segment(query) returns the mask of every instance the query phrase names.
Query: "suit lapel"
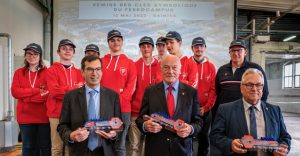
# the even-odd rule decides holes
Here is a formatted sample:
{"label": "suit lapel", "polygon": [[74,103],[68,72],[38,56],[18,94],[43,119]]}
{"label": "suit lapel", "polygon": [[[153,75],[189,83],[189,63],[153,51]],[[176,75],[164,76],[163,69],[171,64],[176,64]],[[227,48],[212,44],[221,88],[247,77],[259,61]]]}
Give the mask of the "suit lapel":
{"label": "suit lapel", "polygon": [[158,107],[160,107],[160,105],[161,105],[163,109],[163,113],[170,115],[168,111],[168,109],[166,97],[165,93],[164,86],[163,82],[162,82],[158,85],[157,86],[156,90],[157,89],[156,93],[158,98],[156,99],[162,99],[162,101],[158,100],[159,101],[158,103]]}
{"label": "suit lapel", "polygon": [[249,134],[249,132],[247,126],[247,122],[246,120],[244,108],[242,99],[241,98],[238,102],[237,107],[235,108],[236,120],[238,120],[240,126],[241,132],[242,130],[242,135]]}
{"label": "suit lapel", "polygon": [[271,135],[273,130],[275,130],[271,127],[273,127],[271,120],[271,115],[269,110],[265,102],[261,101],[261,106],[263,111],[265,123],[265,127],[266,135],[267,137],[270,136],[270,133]]}
{"label": "suit lapel", "polygon": [[[79,91],[79,96],[77,96],[78,98],[79,104],[81,108],[84,119],[86,121],[88,120],[87,109],[87,104],[86,100],[85,87],[82,87]],[[82,97],[84,98],[79,98]]]}
{"label": "suit lapel", "polygon": [[100,87],[100,108],[99,106],[100,110],[99,113],[100,111],[100,118],[103,119],[105,118],[103,117],[107,116],[105,114],[106,106],[105,102],[108,100],[104,99],[109,95],[103,96],[105,95],[105,91],[106,89],[101,86]]}
{"label": "suit lapel", "polygon": [[177,102],[174,114],[174,119],[177,119],[179,114],[181,113],[179,112],[183,110],[184,103],[185,104],[187,99],[186,98],[186,93],[185,86],[183,84],[179,82],[178,93],[177,98]]}

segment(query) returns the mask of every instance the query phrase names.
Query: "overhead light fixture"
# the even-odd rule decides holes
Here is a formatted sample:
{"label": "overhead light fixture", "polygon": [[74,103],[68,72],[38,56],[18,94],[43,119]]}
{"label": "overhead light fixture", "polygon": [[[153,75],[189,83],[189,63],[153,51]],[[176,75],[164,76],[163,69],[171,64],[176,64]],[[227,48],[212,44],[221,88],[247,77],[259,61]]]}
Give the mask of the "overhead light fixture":
{"label": "overhead light fixture", "polygon": [[276,17],[280,17],[280,11],[278,9],[276,12]]}
{"label": "overhead light fixture", "polygon": [[288,37],[283,40],[285,42],[289,41],[297,37],[294,35],[289,37]]}

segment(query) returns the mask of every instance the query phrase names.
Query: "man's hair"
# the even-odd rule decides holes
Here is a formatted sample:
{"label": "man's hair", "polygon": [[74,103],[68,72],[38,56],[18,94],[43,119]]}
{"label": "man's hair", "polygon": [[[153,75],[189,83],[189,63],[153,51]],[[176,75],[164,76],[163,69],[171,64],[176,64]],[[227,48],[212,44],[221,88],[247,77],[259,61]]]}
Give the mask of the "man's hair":
{"label": "man's hair", "polygon": [[181,69],[181,64],[180,60],[177,56],[173,55],[167,55],[163,57],[160,64],[160,65],[162,69],[165,62],[165,60],[169,58],[170,57],[174,57],[172,58],[176,59],[176,61],[180,69]]}
{"label": "man's hair", "polygon": [[81,70],[84,70],[85,68],[85,62],[90,62],[98,60],[100,61],[101,66],[102,68],[102,61],[99,57],[91,55],[92,56],[86,56],[82,59],[81,64]]}
{"label": "man's hair", "polygon": [[263,73],[259,70],[254,68],[250,68],[246,70],[243,74],[241,80],[241,82],[243,82],[246,76],[250,74],[258,74],[261,78],[263,85],[264,83],[264,77]]}

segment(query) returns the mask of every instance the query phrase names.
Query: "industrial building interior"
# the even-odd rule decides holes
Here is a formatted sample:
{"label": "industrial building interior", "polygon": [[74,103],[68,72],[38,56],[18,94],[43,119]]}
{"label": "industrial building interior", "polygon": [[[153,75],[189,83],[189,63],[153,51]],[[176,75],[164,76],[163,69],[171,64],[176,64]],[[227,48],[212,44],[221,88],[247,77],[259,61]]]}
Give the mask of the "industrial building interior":
{"label": "industrial building interior", "polygon": [[[234,25],[236,38],[245,40],[249,49],[248,60],[257,63],[262,66],[267,75],[269,87],[269,95],[268,102],[280,106],[282,111],[287,128],[292,137],[292,144],[290,153],[287,155],[294,156],[300,156],[300,67],[300,0],[233,0],[237,7],[235,14]],[[51,28],[53,20],[49,19],[53,13],[53,7],[58,7],[54,4],[60,0],[22,0],[23,2],[16,0],[2,0],[0,3],[0,20],[2,21],[0,25],[0,52],[6,52],[10,43],[6,38],[12,34],[16,34],[28,27],[20,19],[20,23],[15,22],[11,25],[5,24],[14,21],[14,15],[8,15],[8,19],[1,10],[9,8],[14,9],[19,9],[19,15],[24,10],[33,7],[42,15],[43,24],[33,26],[44,32],[41,36],[29,36],[37,39],[44,43],[44,48],[46,52],[44,58],[49,65],[53,60],[53,54],[49,51],[55,51],[55,47],[52,46],[53,42]],[[4,86],[0,98],[5,99],[1,105],[2,114],[0,120],[0,156],[7,156],[20,155],[21,145],[17,140],[18,126],[15,122],[13,115],[13,111],[16,102],[10,97],[10,87],[6,84],[10,84],[11,74],[7,74],[9,69],[14,70],[22,64],[23,57],[14,57],[15,54],[1,54],[0,60],[2,63],[0,71],[1,74],[0,85]],[[14,49],[22,49],[23,43],[18,42],[12,45]],[[34,12],[30,14],[23,14],[21,18],[26,21],[27,16],[32,16],[27,20],[32,20]],[[24,29],[19,30],[19,26],[24,26]],[[12,6],[19,2],[17,8]],[[12,59],[11,63],[6,57]],[[21,5],[27,5],[23,9]],[[12,103],[8,105],[4,103]]]}

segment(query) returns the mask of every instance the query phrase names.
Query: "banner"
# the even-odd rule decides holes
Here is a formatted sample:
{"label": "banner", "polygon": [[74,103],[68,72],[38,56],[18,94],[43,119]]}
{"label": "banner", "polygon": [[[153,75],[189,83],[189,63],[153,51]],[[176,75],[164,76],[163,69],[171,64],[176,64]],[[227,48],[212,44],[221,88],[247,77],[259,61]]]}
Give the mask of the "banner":
{"label": "banner", "polygon": [[100,0],[96,1],[80,1],[79,6],[79,19],[135,19],[166,20],[214,20],[214,3],[212,2],[187,1],[165,0],[156,0],[152,1],[146,0],[125,0],[115,1]]}

